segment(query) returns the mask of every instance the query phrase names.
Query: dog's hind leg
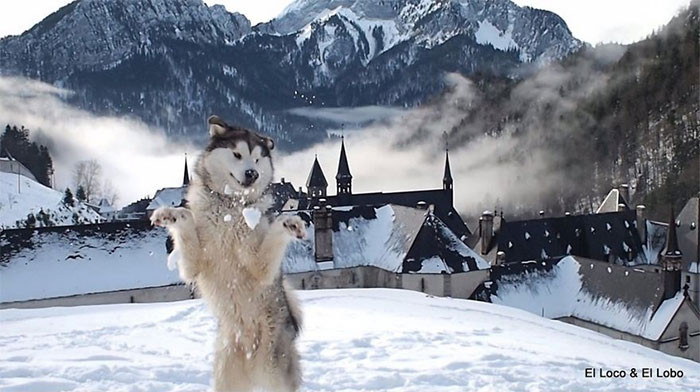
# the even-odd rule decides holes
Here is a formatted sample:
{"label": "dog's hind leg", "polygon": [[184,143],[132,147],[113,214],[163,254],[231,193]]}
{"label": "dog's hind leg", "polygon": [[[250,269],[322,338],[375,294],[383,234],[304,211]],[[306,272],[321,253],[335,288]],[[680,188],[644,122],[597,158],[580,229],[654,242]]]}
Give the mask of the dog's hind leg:
{"label": "dog's hind leg", "polygon": [[170,208],[166,207],[157,209],[151,217],[151,221],[154,225],[167,227],[174,241],[175,248],[179,250],[181,254],[181,258],[178,263],[178,268],[181,278],[187,283],[192,283],[200,270],[201,249],[196,230],[194,217],[190,211],[184,208]]}
{"label": "dog's hind leg", "polygon": [[219,392],[254,392],[254,384],[250,374],[244,366],[245,361],[243,359],[245,355],[233,342],[234,338],[220,330],[216,338],[213,373],[214,383],[214,391]]}

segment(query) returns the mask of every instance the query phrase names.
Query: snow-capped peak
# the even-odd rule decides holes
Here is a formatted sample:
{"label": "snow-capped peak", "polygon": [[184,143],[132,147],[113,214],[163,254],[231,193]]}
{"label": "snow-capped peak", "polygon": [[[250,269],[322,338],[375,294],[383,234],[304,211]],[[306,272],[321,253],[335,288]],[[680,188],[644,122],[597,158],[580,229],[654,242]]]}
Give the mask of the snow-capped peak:
{"label": "snow-capped peak", "polygon": [[[538,61],[545,62],[560,58],[577,49],[583,44],[574,38],[562,19],[550,12],[519,6],[508,0],[388,0],[384,1],[356,0],[328,0],[322,1],[298,0],[289,6],[275,19],[258,27],[260,31],[270,34],[280,35],[297,34],[297,44],[302,45],[311,35],[314,29],[321,29],[323,25],[330,23],[334,16],[345,22],[347,33],[352,34],[359,53],[366,52],[361,62],[365,63],[399,43],[411,39],[421,47],[430,48],[440,45],[456,36],[467,36],[475,40],[477,44],[490,46],[499,51],[517,51],[522,62]],[[368,48],[362,48],[360,41],[364,42]]]}

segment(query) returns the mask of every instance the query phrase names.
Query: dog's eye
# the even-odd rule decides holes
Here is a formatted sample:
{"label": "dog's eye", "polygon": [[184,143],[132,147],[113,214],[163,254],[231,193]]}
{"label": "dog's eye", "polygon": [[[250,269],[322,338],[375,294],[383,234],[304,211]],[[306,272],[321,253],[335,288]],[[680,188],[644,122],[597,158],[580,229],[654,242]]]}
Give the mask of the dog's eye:
{"label": "dog's eye", "polygon": [[242,155],[240,153],[236,152],[233,153],[235,158],[240,159],[242,159]]}
{"label": "dog's eye", "polygon": [[258,163],[259,162],[259,158],[256,158],[255,163]]}

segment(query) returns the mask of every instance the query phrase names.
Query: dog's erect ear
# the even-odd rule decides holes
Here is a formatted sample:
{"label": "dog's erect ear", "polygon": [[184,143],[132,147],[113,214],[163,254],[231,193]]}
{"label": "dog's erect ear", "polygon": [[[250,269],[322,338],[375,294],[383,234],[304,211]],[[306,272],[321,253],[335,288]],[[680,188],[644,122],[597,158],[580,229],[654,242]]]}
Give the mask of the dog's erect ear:
{"label": "dog's erect ear", "polygon": [[224,135],[227,130],[228,126],[222,119],[215,115],[211,115],[208,120],[210,136],[214,137],[215,136],[219,136]]}
{"label": "dog's erect ear", "polygon": [[274,149],[275,145],[274,140],[268,137],[262,137],[263,141],[267,147],[270,151]]}

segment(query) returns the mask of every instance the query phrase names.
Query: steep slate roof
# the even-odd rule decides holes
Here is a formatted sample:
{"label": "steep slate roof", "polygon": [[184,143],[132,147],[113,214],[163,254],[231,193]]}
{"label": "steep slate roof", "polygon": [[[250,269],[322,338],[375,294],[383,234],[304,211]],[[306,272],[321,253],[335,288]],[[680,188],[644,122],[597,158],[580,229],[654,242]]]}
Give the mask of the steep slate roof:
{"label": "steep slate roof", "polygon": [[551,258],[573,255],[604,261],[608,261],[611,257],[618,264],[639,264],[646,263],[646,257],[636,227],[636,213],[633,209],[618,212],[558,217],[509,222],[503,221],[495,241],[498,250],[505,252],[505,262],[517,262],[531,260],[544,260]]}
{"label": "steep slate roof", "polygon": [[152,200],[148,198],[143,199],[139,200],[128,205],[122,208],[118,213],[145,213],[147,208]]}
{"label": "steep slate roof", "polygon": [[350,172],[348,161],[346,154],[344,142],[344,137],[341,140],[341,149],[339,161],[338,170],[336,176],[336,180],[345,179],[352,179],[352,176]]}
{"label": "steep slate roof", "polygon": [[299,197],[299,192],[295,190],[293,185],[289,182],[281,182],[277,183],[271,183],[268,188],[267,192],[273,196],[273,204],[271,208],[272,210],[277,212],[281,210],[285,203],[290,199],[295,199]]}
{"label": "steep slate roof", "polygon": [[[460,238],[464,236],[469,237],[471,233],[459,214],[454,208],[452,204],[449,191],[441,189],[426,190],[399,192],[381,192],[341,195],[344,197],[332,196],[326,196],[327,203],[332,206],[345,206],[380,205],[389,204],[400,205],[408,207],[413,207],[417,206],[418,202],[424,202],[428,205],[434,205],[434,214],[439,218]],[[308,199],[300,202],[300,209],[310,209],[319,204],[317,199]]]}
{"label": "steep slate roof", "polygon": [[328,184],[324,174],[318,161],[317,157],[316,157],[313,164],[312,169],[307,180],[306,184],[307,188],[316,187],[327,187]]}
{"label": "steep slate roof", "polygon": [[[393,272],[403,272],[446,273],[488,268],[488,264],[465,245],[428,209],[423,209],[391,205],[340,207],[333,207],[332,214],[334,268],[346,268],[358,266],[374,266]],[[289,214],[298,214],[309,224],[306,240],[293,242],[288,249],[283,265],[284,271],[288,273],[312,271],[318,269],[314,256],[314,228],[310,210],[285,212]]]}
{"label": "steep slate roof", "polygon": [[663,302],[663,274],[636,269],[568,255],[560,261],[542,266],[537,263],[523,263],[518,269],[513,266],[495,267],[491,274],[492,283],[486,295],[491,302],[518,308],[550,318],[574,317],[652,340],[658,340],[685,299],[681,290],[675,296]]}

